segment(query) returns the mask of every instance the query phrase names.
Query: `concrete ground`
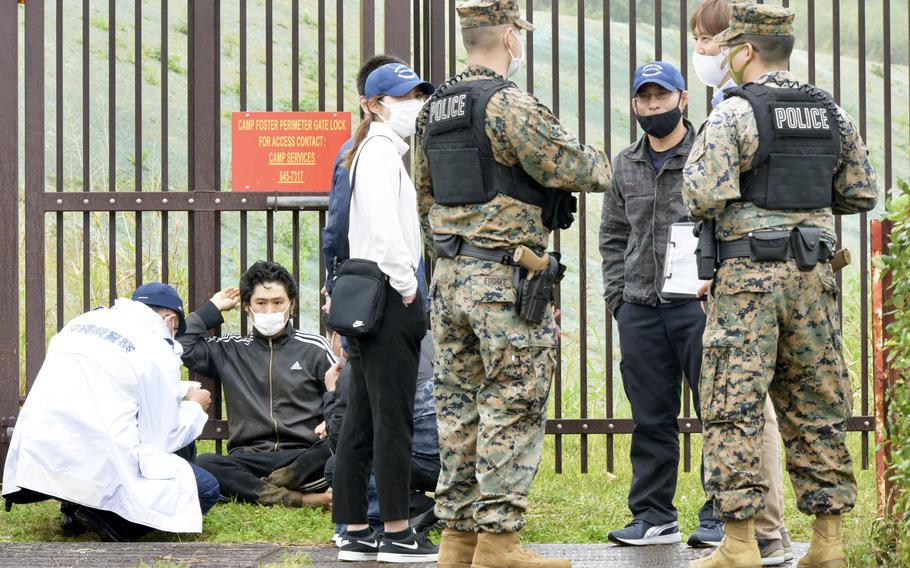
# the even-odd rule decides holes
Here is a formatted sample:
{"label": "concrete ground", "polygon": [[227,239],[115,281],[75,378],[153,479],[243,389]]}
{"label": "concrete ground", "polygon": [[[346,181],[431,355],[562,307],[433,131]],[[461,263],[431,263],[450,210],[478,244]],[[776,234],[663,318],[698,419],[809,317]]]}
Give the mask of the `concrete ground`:
{"label": "concrete ground", "polygon": [[[18,568],[115,567],[144,565],[157,568],[172,566],[225,568],[257,567],[273,565],[281,567],[300,566],[373,568],[390,565],[364,562],[354,564],[336,561],[337,549],[331,546],[317,547],[291,546],[267,543],[233,544],[201,543],[141,543],[119,544],[74,542],[70,543],[0,543],[0,568]],[[621,568],[657,568],[686,567],[691,560],[709,552],[689,548],[682,544],[640,548],[605,545],[529,545],[532,549],[550,558],[563,558],[572,560],[574,568],[616,567]],[[794,543],[797,558],[804,554],[808,546],[804,543]],[[415,568],[436,567],[435,563],[407,565]],[[795,560],[783,566],[795,567]]]}

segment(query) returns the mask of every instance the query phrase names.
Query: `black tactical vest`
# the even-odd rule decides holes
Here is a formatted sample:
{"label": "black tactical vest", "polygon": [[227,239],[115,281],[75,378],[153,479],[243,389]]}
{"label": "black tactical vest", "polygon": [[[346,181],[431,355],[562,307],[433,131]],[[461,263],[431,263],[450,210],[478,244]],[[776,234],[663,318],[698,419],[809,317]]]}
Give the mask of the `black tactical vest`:
{"label": "black tactical vest", "polygon": [[802,89],[772,88],[752,82],[725,91],[725,98],[738,97],[746,99],[753,109],[759,133],[759,146],[750,170],[740,175],[740,190],[743,201],[749,201],[762,208],[776,210],[807,210],[831,207],[834,199],[833,181],[836,163],[841,151],[840,131],[833,100],[827,93],[813,89],[814,95]]}
{"label": "black tactical vest", "polygon": [[[518,165],[510,167],[498,163],[494,160],[491,143],[486,133],[486,108],[491,97],[497,92],[514,84],[499,78],[457,82],[434,94],[430,100],[424,140],[424,148],[428,160],[434,200],[441,205],[449,206],[479,204],[489,202],[499,193],[542,208],[543,223],[550,228],[567,228],[571,224],[575,198],[567,192],[547,189],[539,184]],[[554,213],[571,206],[567,223],[564,214]]]}

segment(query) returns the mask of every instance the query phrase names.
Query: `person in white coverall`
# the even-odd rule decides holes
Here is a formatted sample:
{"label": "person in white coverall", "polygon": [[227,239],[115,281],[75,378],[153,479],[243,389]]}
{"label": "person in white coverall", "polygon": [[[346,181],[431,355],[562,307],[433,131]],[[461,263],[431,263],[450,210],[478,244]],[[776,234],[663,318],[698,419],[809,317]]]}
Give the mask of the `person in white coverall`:
{"label": "person in white coverall", "polygon": [[72,319],[50,342],[48,353],[16,423],[3,474],[2,492],[8,505],[55,498],[64,502],[63,510],[108,541],[132,541],[154,529],[171,532],[202,532],[202,515],[218,500],[219,486],[211,474],[173,453],[192,444],[202,432],[211,398],[207,390],[191,387],[185,394],[180,382],[181,346],[175,339],[185,329],[183,304],[175,289],[159,282],[139,286],[131,300],[117,299],[113,307],[96,309]]}

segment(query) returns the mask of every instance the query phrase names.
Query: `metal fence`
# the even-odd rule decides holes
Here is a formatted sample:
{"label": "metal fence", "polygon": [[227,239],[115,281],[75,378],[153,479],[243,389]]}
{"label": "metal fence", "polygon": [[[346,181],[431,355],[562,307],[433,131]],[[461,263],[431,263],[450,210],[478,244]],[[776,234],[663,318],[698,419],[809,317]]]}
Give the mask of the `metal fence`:
{"label": "metal fence", "polygon": [[[423,76],[438,84],[464,64],[453,0],[374,0],[97,1],[0,0],[0,155],[0,259],[7,273],[0,287],[0,458],[4,457],[20,402],[42,365],[47,341],[68,319],[152,279],[174,283],[196,307],[258,257],[286,261],[302,285],[295,317],[303,328],[317,329],[323,270],[319,230],[325,222],[325,200],[311,200],[302,208],[282,210],[265,193],[229,192],[230,111],[317,110],[357,111],[354,77],[359,62],[379,50],[410,60]],[[526,38],[527,70],[522,82],[586,140],[614,154],[637,136],[628,90],[635,66],[650,59],[670,59],[690,77],[688,19],[695,1],[526,2],[522,5],[537,28]],[[621,391],[614,328],[602,299],[597,246],[600,197],[580,195],[576,226],[553,236],[572,268],[560,291],[562,337],[547,432],[553,436],[556,470],[563,470],[565,455],[578,456],[580,470],[586,472],[594,451],[605,451],[606,469],[614,470],[614,436],[631,432],[633,424]],[[829,89],[856,117],[864,138],[875,134],[874,154],[884,188],[891,187],[895,171],[907,175],[906,122],[893,120],[892,90],[906,96],[905,66],[892,65],[891,2],[792,2],[801,23],[795,72]],[[858,263],[845,272],[845,334],[853,337],[850,361],[859,396],[850,429],[862,433],[862,467],[869,467],[869,433],[876,427],[871,383],[868,226],[866,214],[837,221],[838,234],[853,247]],[[685,469],[691,468],[691,435],[701,431],[687,391],[681,423]],[[205,436],[221,441],[227,437],[219,386],[206,381],[216,394]],[[710,92],[692,86],[689,116],[697,125],[709,109]],[[866,54],[867,28],[882,36],[881,59],[872,70]],[[842,29],[857,29],[855,57],[841,48]],[[245,333],[248,323],[238,315],[227,326]],[[827,48],[819,52],[815,39],[824,29]],[[881,21],[865,20],[871,5]],[[901,137],[895,163],[894,134]],[[876,106],[870,108],[869,92],[876,92]]]}

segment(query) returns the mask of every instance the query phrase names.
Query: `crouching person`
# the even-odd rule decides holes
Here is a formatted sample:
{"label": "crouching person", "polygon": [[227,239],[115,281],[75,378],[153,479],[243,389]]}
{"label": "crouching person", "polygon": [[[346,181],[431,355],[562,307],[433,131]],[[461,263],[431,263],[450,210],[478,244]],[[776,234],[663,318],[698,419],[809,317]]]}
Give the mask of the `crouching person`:
{"label": "crouching person", "polygon": [[[327,441],[319,440],[313,429],[323,420],[322,394],[326,391],[324,375],[336,361],[328,343],[322,336],[297,331],[288,318],[297,299],[297,286],[289,272],[276,262],[258,261],[241,276],[239,289],[232,286],[215,294],[212,299],[187,317],[187,332],[182,338],[184,364],[192,371],[221,380],[227,406],[229,432],[228,455],[208,454],[199,457],[197,462],[219,480],[222,496],[244,502],[295,507],[330,507],[331,500],[323,474],[325,464],[331,454]],[[223,323],[222,313],[232,310],[241,304],[252,320],[253,330],[248,336],[233,335],[202,337],[207,331]]]}
{"label": "crouching person", "polygon": [[75,517],[77,525],[93,529],[106,541],[132,541],[155,529],[171,532],[202,532],[202,515],[218,501],[218,483],[212,475],[173,453],[189,445],[202,433],[210,398],[209,391],[191,388],[184,398],[180,383],[181,347],[175,339],[185,328],[182,300],[172,287],[157,282],[140,286],[130,300],[118,298],[112,308],[100,308],[72,319],[51,341],[44,362],[17,421],[4,469],[3,490],[8,505],[57,498],[64,502],[65,517]]}

